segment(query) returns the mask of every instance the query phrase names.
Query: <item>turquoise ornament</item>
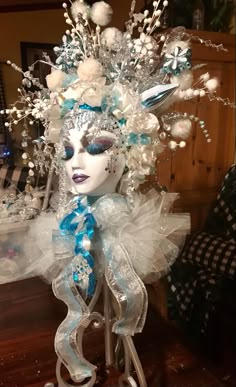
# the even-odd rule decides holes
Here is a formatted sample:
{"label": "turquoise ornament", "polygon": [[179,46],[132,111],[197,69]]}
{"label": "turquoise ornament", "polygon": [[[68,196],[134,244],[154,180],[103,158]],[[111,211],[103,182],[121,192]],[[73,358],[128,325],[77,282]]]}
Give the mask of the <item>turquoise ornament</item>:
{"label": "turquoise ornament", "polygon": [[73,109],[75,104],[77,103],[77,101],[73,99],[68,99],[64,100],[61,106],[62,106],[62,110],[68,110],[68,111]]}
{"label": "turquoise ornament", "polygon": [[81,104],[83,105],[79,105],[79,107],[81,110],[85,110],[98,112],[102,112],[102,111],[101,107],[95,106],[91,106],[87,104]]}
{"label": "turquoise ornament", "polygon": [[130,145],[137,144],[138,142],[138,135],[135,133],[130,133],[128,136],[127,142],[129,146]]}
{"label": "turquoise ornament", "polygon": [[183,50],[179,47],[177,46],[171,54],[166,53],[164,57],[163,72],[169,74],[175,75],[176,76],[180,75],[183,70],[191,68],[191,56],[192,54],[191,49],[187,48],[183,49]]}
{"label": "turquoise ornament", "polygon": [[127,120],[124,118],[123,118],[118,121],[120,126],[122,126],[126,125]]}
{"label": "turquoise ornament", "polygon": [[147,145],[151,143],[151,138],[146,134],[140,134],[139,139],[140,137],[140,144],[143,145]]}
{"label": "turquoise ornament", "polygon": [[161,107],[166,100],[172,95],[179,86],[180,85],[174,84],[161,84],[153,87],[145,91],[140,95],[141,99],[141,105],[146,109],[149,111],[155,110]]}
{"label": "turquoise ornament", "polygon": [[127,144],[128,146],[135,145],[147,145],[151,143],[151,138],[146,134],[137,134],[132,132],[128,135]]}

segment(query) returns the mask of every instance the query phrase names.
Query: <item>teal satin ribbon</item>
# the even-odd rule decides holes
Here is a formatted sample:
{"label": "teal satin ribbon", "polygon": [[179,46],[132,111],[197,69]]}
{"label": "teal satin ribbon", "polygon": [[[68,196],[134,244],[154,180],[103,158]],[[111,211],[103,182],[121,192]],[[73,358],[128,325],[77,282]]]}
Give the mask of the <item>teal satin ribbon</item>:
{"label": "teal satin ribbon", "polygon": [[79,108],[83,110],[86,110],[98,112],[102,112],[102,111],[101,107],[95,106],[91,106],[87,104],[82,104],[84,105],[79,105]]}
{"label": "teal satin ribbon", "polygon": [[[78,346],[77,335],[79,327],[83,327],[83,321],[90,315],[90,311],[79,291],[82,290],[82,294],[86,296],[93,296],[96,284],[96,280],[94,270],[94,262],[93,258],[89,252],[90,243],[94,235],[94,230],[96,222],[88,207],[82,204],[80,199],[76,198],[76,206],[74,210],[63,218],[60,224],[60,232],[65,235],[65,239],[70,234],[74,236],[75,244],[74,252],[75,256],[72,260],[57,278],[53,282],[53,289],[55,296],[64,302],[68,308],[68,313],[66,318],[60,325],[56,333],[55,340],[55,349],[58,357],[67,368],[72,379],[76,382],[82,382],[86,377],[91,377],[95,367],[83,357],[81,342]],[[83,222],[79,231],[78,230],[81,221]]]}
{"label": "teal satin ribbon", "polygon": [[[75,250],[74,248],[75,257],[73,261],[73,268],[74,266],[73,275],[74,280],[90,297],[94,293],[96,281],[95,275],[93,271],[94,269],[94,260],[88,249],[85,248],[85,244],[90,247],[90,243],[94,235],[94,230],[96,222],[92,214],[88,211],[88,207],[83,205],[82,204],[80,199],[77,199],[77,207],[69,214],[65,216],[61,222],[59,227],[62,232],[73,234],[75,238]],[[79,226],[79,222],[77,218],[81,219],[81,215],[83,215],[83,223],[81,228],[79,232],[76,232]],[[81,264],[81,260],[86,262],[82,263]]]}

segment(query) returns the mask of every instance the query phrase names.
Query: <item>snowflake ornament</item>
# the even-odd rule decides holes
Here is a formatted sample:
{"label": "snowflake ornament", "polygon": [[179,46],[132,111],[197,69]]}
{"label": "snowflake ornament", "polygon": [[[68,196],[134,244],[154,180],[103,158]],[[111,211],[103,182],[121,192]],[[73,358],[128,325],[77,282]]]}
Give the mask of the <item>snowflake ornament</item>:
{"label": "snowflake ornament", "polygon": [[166,53],[164,57],[163,71],[168,74],[179,75],[180,75],[183,70],[192,68],[191,67],[191,50],[188,48],[180,49],[182,48],[177,46],[172,53]]}

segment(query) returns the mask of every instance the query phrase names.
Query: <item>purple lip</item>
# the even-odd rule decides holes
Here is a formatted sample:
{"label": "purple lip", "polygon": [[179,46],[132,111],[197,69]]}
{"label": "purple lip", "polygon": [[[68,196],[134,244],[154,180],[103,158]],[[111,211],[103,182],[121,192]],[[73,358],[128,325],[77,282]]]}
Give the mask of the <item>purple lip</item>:
{"label": "purple lip", "polygon": [[75,174],[72,176],[72,180],[76,183],[79,184],[77,183],[81,183],[84,182],[87,178],[88,180],[89,176],[82,174]]}

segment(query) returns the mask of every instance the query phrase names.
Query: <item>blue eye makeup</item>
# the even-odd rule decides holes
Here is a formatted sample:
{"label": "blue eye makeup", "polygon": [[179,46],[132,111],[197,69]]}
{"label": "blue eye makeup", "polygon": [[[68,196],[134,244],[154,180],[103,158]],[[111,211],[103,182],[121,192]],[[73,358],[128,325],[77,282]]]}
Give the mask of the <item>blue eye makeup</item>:
{"label": "blue eye makeup", "polygon": [[114,140],[110,138],[106,137],[100,137],[98,138],[97,138],[91,143],[86,147],[86,151],[91,155],[94,155],[101,154],[113,146],[114,142]]}
{"label": "blue eye makeup", "polygon": [[70,145],[64,145],[64,156],[61,158],[66,161],[70,160],[73,157],[74,153],[74,148]]}

